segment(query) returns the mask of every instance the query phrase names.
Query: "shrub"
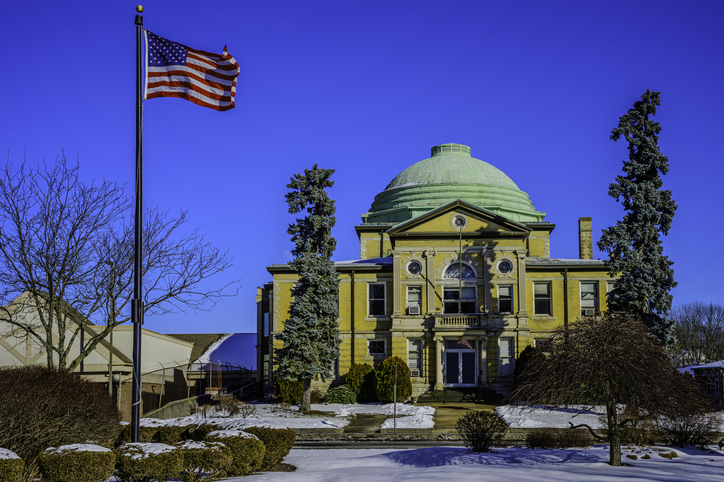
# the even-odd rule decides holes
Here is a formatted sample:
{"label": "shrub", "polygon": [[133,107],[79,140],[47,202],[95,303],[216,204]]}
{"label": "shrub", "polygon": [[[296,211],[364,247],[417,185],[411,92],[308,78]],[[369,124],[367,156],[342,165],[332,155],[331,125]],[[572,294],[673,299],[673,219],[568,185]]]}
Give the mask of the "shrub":
{"label": "shrub", "polygon": [[592,445],[593,439],[589,432],[585,429],[542,428],[530,430],[526,437],[526,446],[529,448],[550,448],[555,449],[559,448],[588,447]]}
{"label": "shrub", "polygon": [[269,470],[281,462],[289,453],[296,439],[296,434],[292,429],[286,428],[248,427],[243,430],[246,432],[255,435],[264,445],[266,450],[263,461],[261,466],[261,470]]}
{"label": "shrub", "polygon": [[224,394],[219,397],[219,403],[217,406],[213,416],[216,417],[232,417],[239,413],[241,403],[234,395],[230,394]]}
{"label": "shrub", "polygon": [[406,362],[397,356],[392,356],[385,359],[380,365],[376,373],[376,394],[377,398],[380,402],[389,403],[393,401],[394,396],[395,374],[395,365],[397,368],[397,402],[404,402],[412,395],[412,386],[409,368]]}
{"label": "shrub", "polygon": [[507,425],[495,412],[478,411],[468,413],[459,419],[456,424],[456,429],[467,449],[472,452],[489,452],[493,444],[501,439],[503,433],[507,430]]}
{"label": "shrub", "polygon": [[38,461],[44,482],[104,482],[114,474],[114,470],[116,458],[113,452],[107,448],[96,445],[82,444],[74,444],[53,448],[49,448],[39,455]]}
{"label": "shrub", "polygon": [[211,432],[218,430],[216,426],[212,424],[200,424],[198,425],[189,427],[188,432],[184,432],[182,439],[187,440],[204,441]]}
{"label": "shrub", "polygon": [[719,436],[718,432],[721,421],[719,415],[714,412],[709,413],[680,413],[675,416],[661,418],[659,422],[659,426],[661,430],[661,436],[664,442],[669,445],[682,446],[689,445],[701,447],[714,443],[719,440]]}
{"label": "shrub", "polygon": [[7,449],[0,448],[0,482],[20,482],[22,473],[24,468],[24,461],[13,452]]}
{"label": "shrub", "polygon": [[310,398],[310,403],[313,404],[318,404],[323,403],[324,398],[324,394],[318,389],[314,389],[311,391]]}
{"label": "shrub", "polygon": [[[139,426],[139,443],[149,443],[156,442],[158,433],[164,426],[160,424],[155,424],[151,425],[143,425]],[[120,433],[116,445],[117,446],[131,442],[131,424],[126,424]],[[142,419],[141,423],[148,423],[144,421],[149,419]]]}
{"label": "shrub", "polygon": [[216,442],[186,441],[176,444],[176,448],[181,452],[183,469],[179,475],[183,482],[189,482],[215,480],[219,477],[225,475],[232,462],[231,449],[222,443]]}
{"label": "shrub", "polygon": [[191,431],[196,429],[196,425],[164,425],[166,426],[159,427],[153,439],[154,443],[155,442],[171,445],[178,443],[180,441],[188,439]]}
{"label": "shrub", "polygon": [[227,475],[232,476],[243,476],[248,475],[260,469],[263,461],[266,450],[262,441],[252,434],[237,430],[219,430],[209,433],[207,440],[214,442],[220,442],[230,449],[231,457],[231,463],[227,470]]}
{"label": "shrub", "polygon": [[365,403],[377,401],[375,390],[376,381],[374,368],[368,364],[352,364],[346,378],[347,386],[356,393],[358,402]]}
{"label": "shrub", "polygon": [[111,444],[118,431],[119,416],[115,403],[101,386],[66,371],[40,366],[29,366],[17,368],[0,368],[0,446],[11,450],[25,461],[25,477],[37,470],[36,458],[45,448],[80,442],[90,442],[102,445]]}
{"label": "shrub", "polygon": [[286,404],[298,404],[301,402],[303,391],[303,381],[291,381],[278,378],[274,382],[274,397],[280,402]]}
{"label": "shrub", "polygon": [[331,389],[327,391],[323,401],[326,404],[353,404],[357,403],[357,397],[355,392],[350,389],[347,385],[341,385]]}
{"label": "shrub", "polygon": [[165,444],[151,443],[129,443],[121,446],[114,451],[116,458],[116,475],[124,482],[135,482],[164,481],[169,478],[177,476],[183,469],[181,453],[173,447]]}

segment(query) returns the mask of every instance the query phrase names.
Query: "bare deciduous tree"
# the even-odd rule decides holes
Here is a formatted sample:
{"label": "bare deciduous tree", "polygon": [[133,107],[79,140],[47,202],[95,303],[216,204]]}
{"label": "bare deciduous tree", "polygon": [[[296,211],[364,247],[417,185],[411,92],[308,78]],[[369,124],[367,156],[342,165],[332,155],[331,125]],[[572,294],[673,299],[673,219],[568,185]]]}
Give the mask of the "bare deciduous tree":
{"label": "bare deciduous tree", "polygon": [[672,309],[667,316],[673,323],[672,333],[673,337],[673,342],[669,347],[670,354],[678,365],[683,366],[708,363],[724,359],[724,307],[718,304],[697,301],[678,306]]}
{"label": "bare deciduous tree", "polygon": [[[24,163],[15,171],[9,162],[0,171],[0,301],[6,306],[0,307],[0,320],[9,323],[17,336],[29,337],[46,352],[47,365],[71,371],[108,335],[112,328],[130,319],[130,300],[132,296],[134,236],[131,204],[119,185],[105,181],[99,185],[86,185],[79,181],[79,165],[71,166],[62,155],[52,164],[28,169]],[[183,234],[187,214],[183,210],[176,219],[157,209],[146,210],[144,222],[144,308],[146,313],[161,314],[184,309],[204,309],[214,305],[217,299],[234,293],[235,280],[220,287],[203,286],[206,279],[231,267],[231,256],[207,242],[198,231]],[[83,335],[85,339],[79,352],[72,352],[74,344]]]}
{"label": "bare deciduous tree", "polygon": [[[621,429],[635,420],[625,414],[633,414],[639,422],[643,417],[653,418],[659,416],[674,417],[682,413],[702,413],[708,409],[708,401],[691,379],[678,373],[653,335],[642,323],[624,314],[609,312],[602,317],[583,317],[568,327],[560,327],[553,336],[549,355],[536,354],[528,363],[512,396],[512,400],[529,405],[551,404],[562,405],[594,404],[606,406],[607,438],[610,444],[610,465],[621,466]],[[587,425],[583,424],[594,436],[600,439]]]}

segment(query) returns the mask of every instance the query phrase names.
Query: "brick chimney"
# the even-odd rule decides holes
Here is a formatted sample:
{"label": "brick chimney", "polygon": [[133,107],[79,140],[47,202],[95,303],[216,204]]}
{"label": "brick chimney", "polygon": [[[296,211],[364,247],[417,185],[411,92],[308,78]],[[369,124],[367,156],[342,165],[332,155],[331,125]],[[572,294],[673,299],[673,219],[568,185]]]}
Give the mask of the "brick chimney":
{"label": "brick chimney", "polygon": [[579,259],[592,259],[593,251],[592,240],[592,218],[588,217],[581,217],[579,220]]}

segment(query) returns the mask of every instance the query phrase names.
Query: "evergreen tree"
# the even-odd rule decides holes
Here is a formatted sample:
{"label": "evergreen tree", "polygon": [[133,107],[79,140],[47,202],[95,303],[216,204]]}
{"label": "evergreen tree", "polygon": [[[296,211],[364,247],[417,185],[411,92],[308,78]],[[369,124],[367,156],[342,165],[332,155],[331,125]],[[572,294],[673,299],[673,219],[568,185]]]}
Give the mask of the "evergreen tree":
{"label": "evergreen tree", "polygon": [[284,379],[303,381],[304,389],[300,411],[308,411],[310,407],[311,381],[319,377],[323,380],[333,374],[334,364],[339,355],[338,306],[338,278],[331,256],[336,247],[336,241],[330,234],[336,222],[334,201],[330,199],[325,189],[335,184],[328,179],[335,171],[331,169],[319,169],[316,163],[311,170],[305,169],[304,174],[295,174],[287,187],[292,190],[286,195],[290,213],[296,214],[306,210],[307,215],[289,226],[288,232],[295,246],[292,252],[295,258],[288,265],[297,272],[298,279],[292,291],[293,300],[289,310],[289,318],[285,321],[283,330],[277,338],[285,343],[283,347],[275,350],[278,376]]}
{"label": "evergreen tree", "polygon": [[611,139],[617,142],[622,136],[628,143],[629,159],[623,162],[624,175],[618,175],[609,188],[609,195],[621,202],[626,214],[616,225],[604,230],[597,246],[609,255],[607,263],[610,275],[620,275],[607,297],[609,310],[625,312],[645,322],[661,341],[666,341],[671,325],[663,316],[670,308],[672,303],[671,289],[676,286],[673,276],[672,262],[663,252],[660,236],[668,234],[677,205],[672,198],[671,191],[662,189],[663,183],[661,176],[669,171],[668,158],[661,153],[658,144],[658,137],[661,130],[660,124],[651,119],[660,103],[660,93],[647,90],[628,112],[620,118],[618,127],[612,130]]}

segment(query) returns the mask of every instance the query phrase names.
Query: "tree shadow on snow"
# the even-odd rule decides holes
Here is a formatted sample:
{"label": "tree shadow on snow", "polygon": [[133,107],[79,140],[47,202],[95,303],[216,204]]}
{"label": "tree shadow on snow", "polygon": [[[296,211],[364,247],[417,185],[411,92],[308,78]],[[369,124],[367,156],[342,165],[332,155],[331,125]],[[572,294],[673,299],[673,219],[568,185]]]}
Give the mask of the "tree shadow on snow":
{"label": "tree shadow on snow", "polygon": [[528,466],[535,465],[569,463],[584,463],[607,462],[609,453],[596,450],[535,450],[515,448],[505,449],[499,449],[494,452],[482,453],[471,453],[464,448],[452,447],[432,447],[428,448],[391,452],[383,454],[397,464],[421,468],[451,465],[521,465]]}

